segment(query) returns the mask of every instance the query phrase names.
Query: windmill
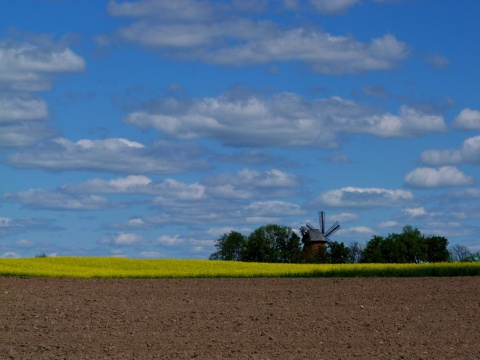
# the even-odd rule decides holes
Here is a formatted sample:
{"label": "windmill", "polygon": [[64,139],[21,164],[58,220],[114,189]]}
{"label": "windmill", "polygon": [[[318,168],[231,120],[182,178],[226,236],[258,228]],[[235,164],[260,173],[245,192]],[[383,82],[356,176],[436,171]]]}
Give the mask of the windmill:
{"label": "windmill", "polygon": [[320,247],[324,246],[330,242],[329,236],[335,233],[340,227],[338,220],[325,232],[325,212],[323,211],[318,212],[319,219],[320,229],[316,229],[312,224],[308,223],[300,228],[300,231],[302,235],[302,241],[304,244],[303,253],[306,260],[311,260]]}

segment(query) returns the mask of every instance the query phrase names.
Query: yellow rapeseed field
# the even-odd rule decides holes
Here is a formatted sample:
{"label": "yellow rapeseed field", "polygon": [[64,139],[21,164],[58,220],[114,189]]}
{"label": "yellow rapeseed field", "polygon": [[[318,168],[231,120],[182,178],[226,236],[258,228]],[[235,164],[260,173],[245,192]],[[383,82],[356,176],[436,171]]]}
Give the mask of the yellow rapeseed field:
{"label": "yellow rapeseed field", "polygon": [[227,261],[165,259],[144,260],[108,257],[51,257],[47,258],[0,259],[0,276],[45,277],[92,278],[197,278],[220,277],[341,277],[428,276],[463,276],[480,275],[480,263],[441,263],[407,264],[288,264],[254,263]]}

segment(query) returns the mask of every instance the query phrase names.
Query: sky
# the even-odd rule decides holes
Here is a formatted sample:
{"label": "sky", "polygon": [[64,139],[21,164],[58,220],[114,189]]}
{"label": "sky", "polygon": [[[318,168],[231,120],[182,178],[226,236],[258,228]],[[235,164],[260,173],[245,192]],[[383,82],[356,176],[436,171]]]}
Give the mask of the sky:
{"label": "sky", "polygon": [[234,0],[230,1],[104,0],[0,0],[0,257],[65,256],[113,256],[137,258],[206,258],[215,251],[215,240],[234,229],[246,235],[266,224],[287,225],[296,231],[308,221],[318,227],[318,210],[326,211],[326,227],[339,220],[341,228],[330,240],[365,243],[373,236],[400,233],[405,225],[415,226],[425,235],[446,236],[451,246],[458,244],[480,251],[480,3],[476,0],[449,1],[423,0]]}

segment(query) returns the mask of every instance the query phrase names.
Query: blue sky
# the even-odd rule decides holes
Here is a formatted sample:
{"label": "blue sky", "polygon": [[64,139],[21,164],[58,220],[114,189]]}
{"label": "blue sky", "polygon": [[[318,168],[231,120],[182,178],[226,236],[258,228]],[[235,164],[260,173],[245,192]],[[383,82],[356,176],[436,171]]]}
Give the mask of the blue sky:
{"label": "blue sky", "polygon": [[480,3],[476,1],[300,0],[240,1],[146,0],[132,1],[26,0],[0,2],[0,257],[27,257],[42,253],[52,255],[206,258],[214,251],[214,240],[233,229],[248,234],[259,226],[273,223],[298,229],[308,221],[317,224],[317,211],[326,210],[327,226],[338,220],[342,227],[332,240],[365,243],[375,234],[384,235],[400,231],[407,224],[417,227],[424,233],[445,236],[451,242],[479,250],[480,190],[480,41]]}

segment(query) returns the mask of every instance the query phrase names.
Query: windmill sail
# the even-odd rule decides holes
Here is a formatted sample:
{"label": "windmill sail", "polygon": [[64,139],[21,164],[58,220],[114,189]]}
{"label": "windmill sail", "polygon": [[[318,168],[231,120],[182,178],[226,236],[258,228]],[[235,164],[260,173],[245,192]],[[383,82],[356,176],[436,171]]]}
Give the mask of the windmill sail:
{"label": "windmill sail", "polygon": [[331,235],[335,232],[340,228],[340,224],[338,222],[338,221],[336,222],[330,227],[325,235],[325,237],[327,237]]}
{"label": "windmill sail", "polygon": [[320,229],[322,234],[325,234],[325,213],[326,212],[323,211],[319,212],[319,217]]}

